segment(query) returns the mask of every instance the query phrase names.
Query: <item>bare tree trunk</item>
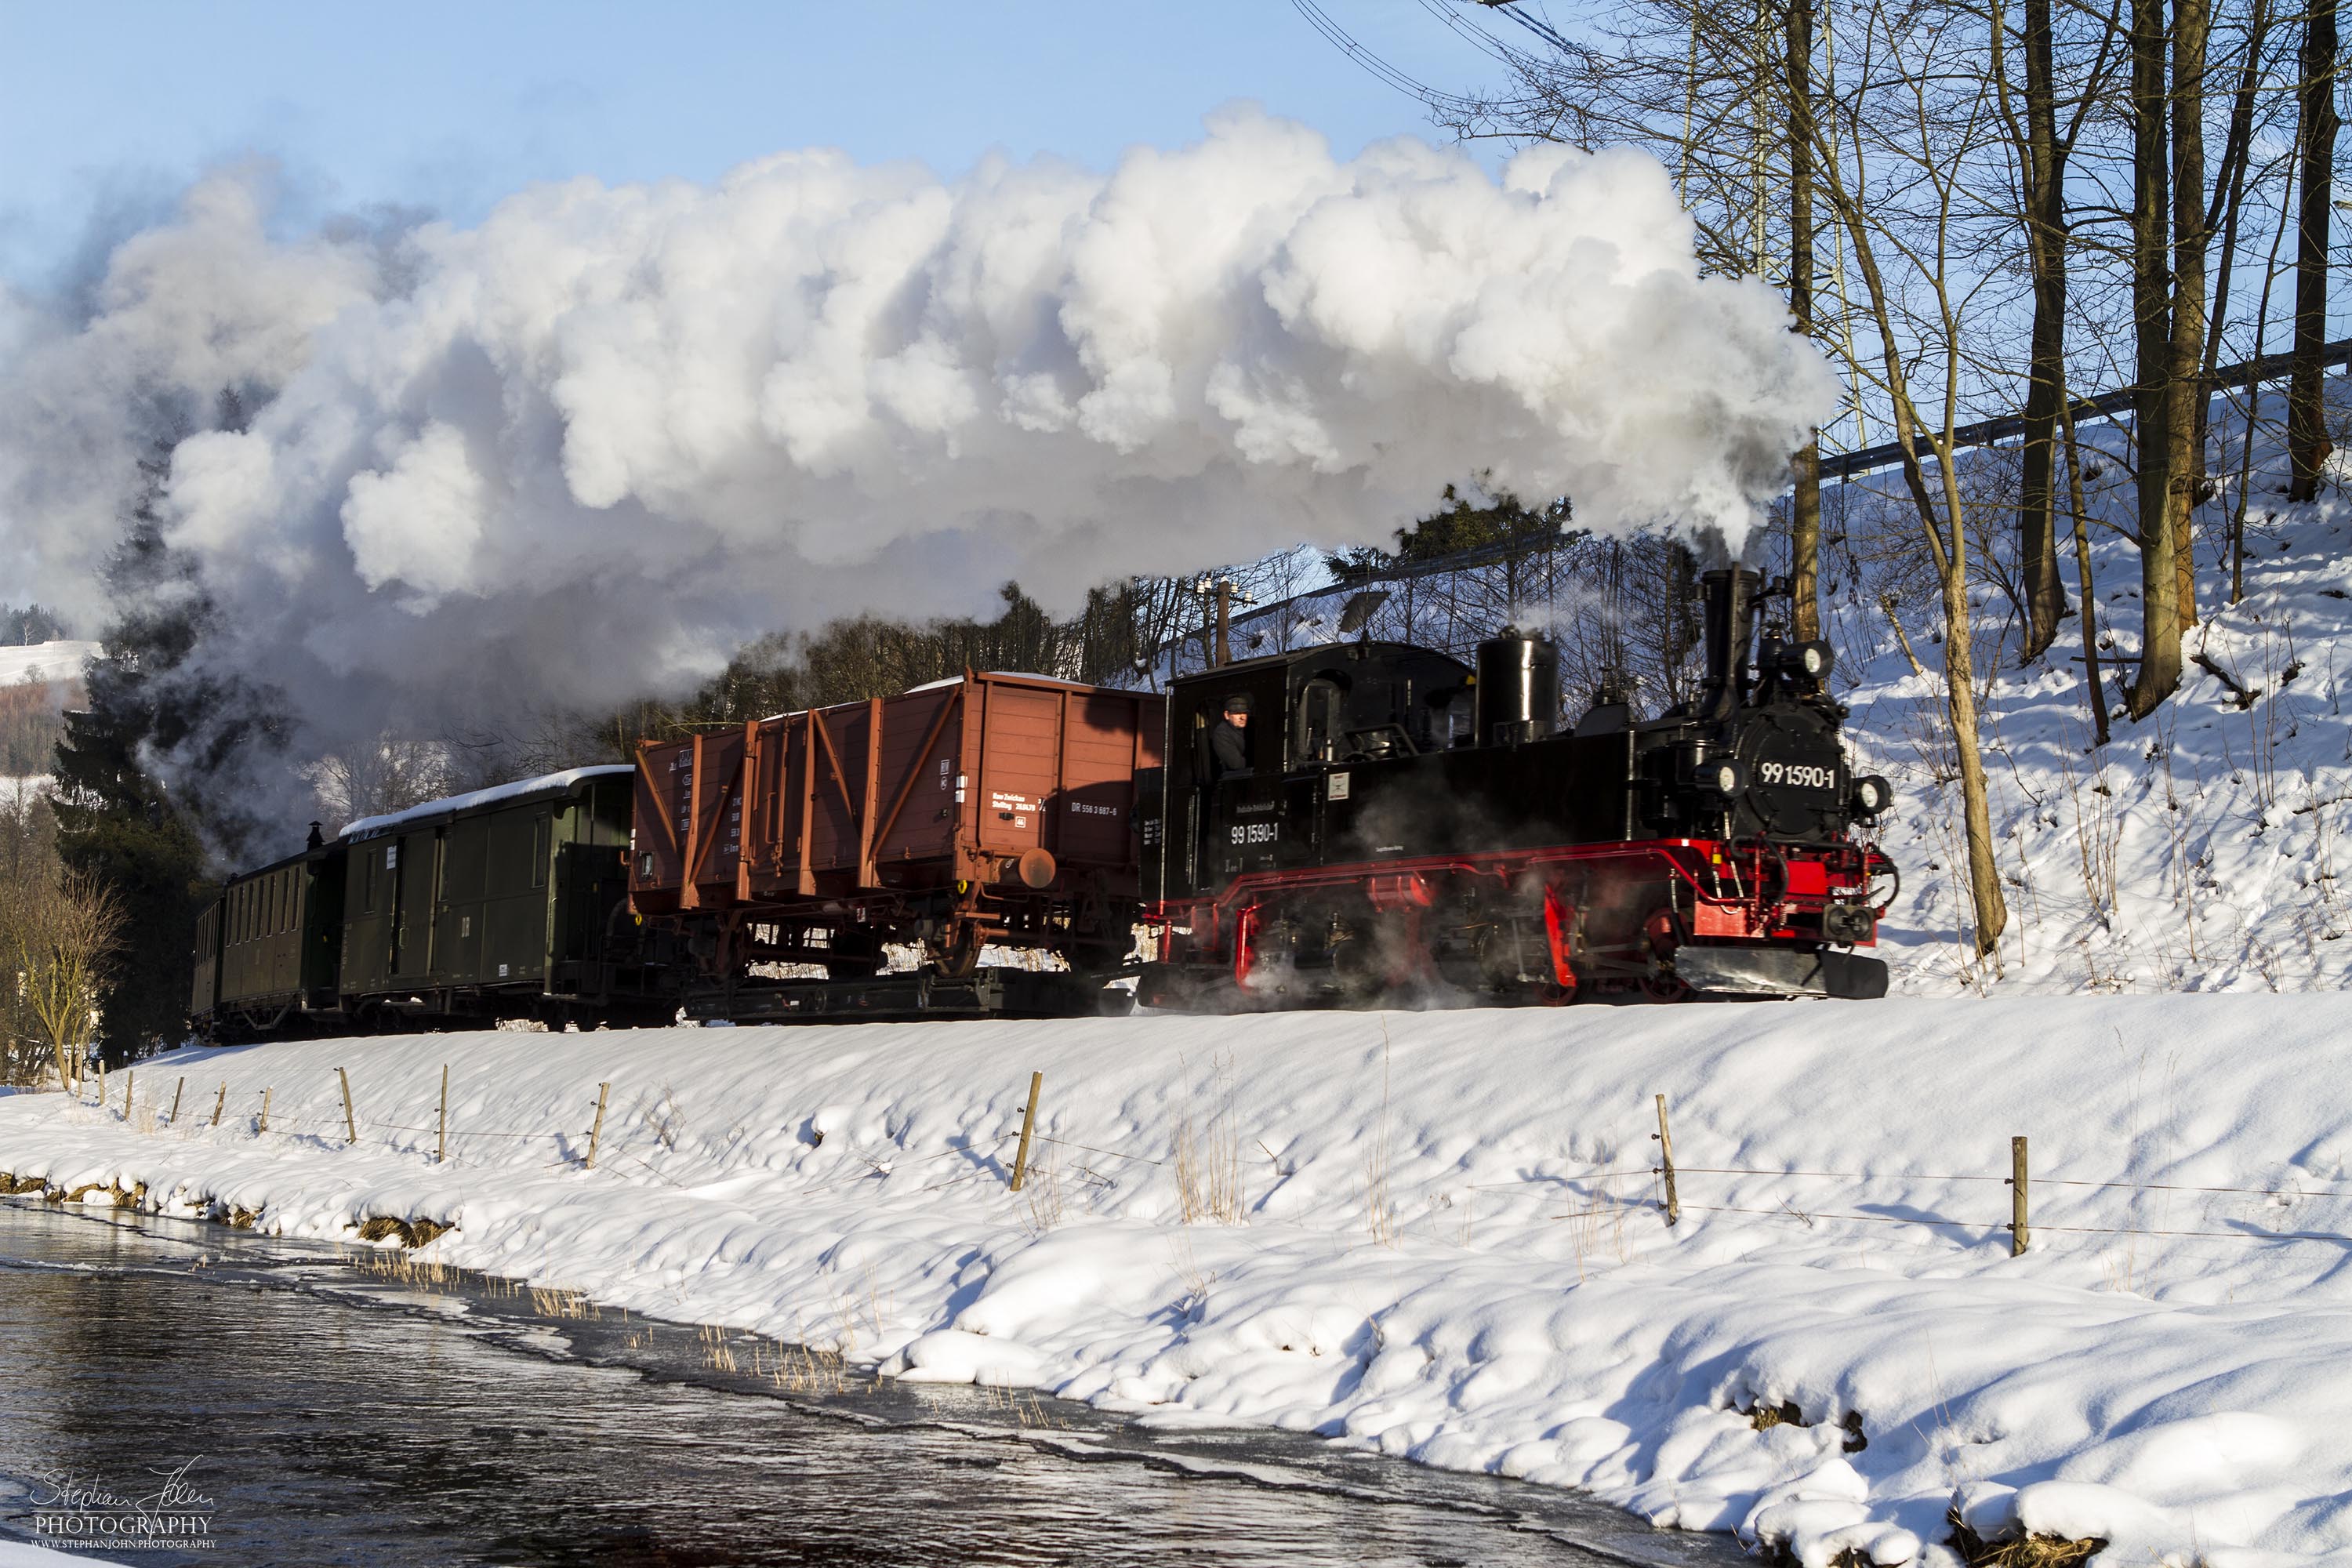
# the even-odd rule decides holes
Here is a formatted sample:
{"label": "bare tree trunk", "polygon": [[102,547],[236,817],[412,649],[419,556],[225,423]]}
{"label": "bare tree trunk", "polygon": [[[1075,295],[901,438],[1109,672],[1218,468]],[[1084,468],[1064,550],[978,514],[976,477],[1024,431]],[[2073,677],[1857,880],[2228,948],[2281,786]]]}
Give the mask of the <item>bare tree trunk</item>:
{"label": "bare tree trunk", "polygon": [[1964,501],[1952,461],[1954,402],[1948,384],[1941,438],[1929,440],[1941,476],[1941,510],[1927,484],[1918,449],[1924,433],[1908,391],[1908,373],[1892,317],[1892,293],[1878,268],[1863,207],[1833,175],[1831,192],[1842,224],[1853,242],[1855,258],[1880,341],[1879,356],[1902,457],[1902,473],[1939,581],[1945,623],[1947,702],[1962,785],[1965,832],[1975,928],[1972,945],[1979,957],[1994,951],[2008,918],[1994,857],[1975,690]]}
{"label": "bare tree trunk", "polygon": [[2025,83],[2024,214],[2034,299],[2030,337],[2030,376],[2024,423],[2020,516],[2020,559],[2026,623],[2020,663],[2040,658],[2054,638],[2066,605],[2058,572],[2054,515],[2053,453],[2063,391],[2067,283],[2064,154],[2057,135],[2051,0],[2024,0]]}
{"label": "bare tree trunk", "polygon": [[2175,609],[2182,630],[2194,626],[2197,618],[2191,522],[2204,467],[2198,443],[2206,422],[2200,409],[2207,321],[2207,264],[2210,237],[2203,134],[2204,84],[2210,23],[2210,0],[2173,0],[2170,113],[2173,209],[2173,287],[2166,429],[2171,450],[2168,468],[2168,522],[2175,575]]}
{"label": "bare tree trunk", "polygon": [[2088,533],[2080,452],[2070,404],[2062,385],[2061,409],[2068,469],[2069,495],[2078,584],[2079,618],[2085,673],[2087,700],[2095,728],[2095,743],[2103,747],[2109,740],[2108,712],[2097,639],[2098,609]]}
{"label": "bare tree trunk", "polygon": [[1940,456],[1947,524],[1952,543],[1949,560],[1939,563],[1946,627],[1945,640],[1947,698],[1963,786],[1963,806],[1972,902],[1978,919],[1972,946],[1979,957],[1993,952],[2006,923],[2006,907],[1994,857],[1986,776],[1980,750],[1967,578],[1965,521],[1958,479],[1946,444]]}
{"label": "bare tree trunk", "polygon": [[2131,23],[2134,192],[2133,218],[2133,296],[2137,349],[2136,416],[2138,531],[2142,560],[2143,647],[2128,706],[2135,720],[2148,715],[2177,689],[2180,671],[2180,630],[2172,525],[2172,468],[2175,448],[2168,425],[2173,403],[2168,383],[2172,368],[2169,159],[2167,133],[2167,42],[2163,0],[2131,0]]}
{"label": "bare tree trunk", "polygon": [[[2231,582],[2230,603],[2233,605],[2242,601],[2245,524],[2252,479],[2252,454],[2261,401],[2261,387],[2257,384],[2247,389],[2236,497],[2230,530]],[[2255,350],[2258,358],[2267,344],[2267,328],[2278,260],[2292,208],[2291,204],[2282,200],[2279,218],[2266,258],[2263,285],[2257,300]]]}
{"label": "bare tree trunk", "polygon": [[[1790,252],[1789,268],[1790,304],[1796,332],[1810,337],[1814,330],[1813,305],[1815,229],[1812,210],[1812,0],[1790,0],[1786,26],[1790,130]],[[1792,615],[1792,635],[1801,641],[1820,637],[1819,555],[1821,523],[1821,471],[1818,432],[1794,457],[1790,516]]]}
{"label": "bare tree trunk", "polygon": [[[2193,446],[2195,494],[2204,495],[2207,477],[2206,457],[2211,405],[2228,320],[2235,256],[2240,241],[2242,205],[2251,156],[2253,118],[2270,21],[2268,0],[2254,0],[2247,22],[2247,41],[2241,67],[2221,167],[2216,175],[2213,204],[2205,214],[2208,232],[2219,222],[2221,237],[2200,386],[2195,402],[2198,429]],[[2263,353],[2258,338],[2253,355]]]}
{"label": "bare tree trunk", "polygon": [[2337,57],[2336,0],[2312,0],[2302,49],[2299,133],[2301,215],[2298,237],[2293,367],[2289,398],[2289,445],[2292,466],[2290,499],[2305,501],[2316,499],[2320,471],[2328,453],[2325,419],[2321,358],[2326,332],[2327,249],[2331,212],[2333,157],[2339,122],[2334,100]]}

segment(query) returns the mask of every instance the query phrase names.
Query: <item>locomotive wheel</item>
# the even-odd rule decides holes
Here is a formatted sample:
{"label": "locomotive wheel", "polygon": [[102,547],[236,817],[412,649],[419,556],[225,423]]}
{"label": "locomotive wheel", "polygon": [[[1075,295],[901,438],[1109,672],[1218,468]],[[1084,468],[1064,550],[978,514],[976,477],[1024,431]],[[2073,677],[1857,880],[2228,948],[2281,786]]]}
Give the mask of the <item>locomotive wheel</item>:
{"label": "locomotive wheel", "polygon": [[1672,911],[1660,909],[1644,922],[1643,931],[1652,957],[1652,969],[1638,982],[1643,994],[1652,1001],[1664,1003],[1683,1001],[1692,994],[1687,984],[1664,968],[1680,943],[1680,932]]}

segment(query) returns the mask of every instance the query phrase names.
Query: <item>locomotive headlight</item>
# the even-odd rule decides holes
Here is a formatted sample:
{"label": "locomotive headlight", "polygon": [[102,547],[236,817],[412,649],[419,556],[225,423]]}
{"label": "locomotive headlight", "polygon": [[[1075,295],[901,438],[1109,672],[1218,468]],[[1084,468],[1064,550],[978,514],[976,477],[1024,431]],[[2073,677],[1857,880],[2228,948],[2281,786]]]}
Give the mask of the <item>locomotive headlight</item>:
{"label": "locomotive headlight", "polygon": [[1892,789],[1882,776],[1869,775],[1854,781],[1852,791],[1852,805],[1854,815],[1865,818],[1874,818],[1887,809],[1892,802]]}
{"label": "locomotive headlight", "polygon": [[1782,650],[1779,661],[1783,669],[1818,681],[1827,678],[1834,665],[1834,652],[1827,642],[1817,640],[1809,640],[1790,645]]}
{"label": "locomotive headlight", "polygon": [[1746,788],[1748,781],[1747,767],[1739,761],[1727,759],[1705,763],[1697,770],[1694,780],[1703,788],[1727,798],[1737,795]]}

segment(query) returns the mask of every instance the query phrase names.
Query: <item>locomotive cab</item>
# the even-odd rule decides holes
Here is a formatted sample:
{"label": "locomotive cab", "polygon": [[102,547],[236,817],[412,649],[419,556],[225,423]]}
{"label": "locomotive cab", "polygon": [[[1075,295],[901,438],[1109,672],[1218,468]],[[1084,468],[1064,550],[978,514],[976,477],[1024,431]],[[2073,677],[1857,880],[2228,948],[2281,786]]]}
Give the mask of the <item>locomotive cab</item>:
{"label": "locomotive cab", "polygon": [[[1181,898],[1247,869],[1293,864],[1316,840],[1317,804],[1335,790],[1346,801],[1353,770],[1441,753],[1467,735],[1472,671],[1457,659],[1410,645],[1366,641],[1311,647],[1235,663],[1178,680],[1170,690],[1160,815],[1145,824],[1145,897],[1152,902]],[[1235,697],[1247,701],[1244,768],[1220,768],[1215,758],[1215,733]]]}

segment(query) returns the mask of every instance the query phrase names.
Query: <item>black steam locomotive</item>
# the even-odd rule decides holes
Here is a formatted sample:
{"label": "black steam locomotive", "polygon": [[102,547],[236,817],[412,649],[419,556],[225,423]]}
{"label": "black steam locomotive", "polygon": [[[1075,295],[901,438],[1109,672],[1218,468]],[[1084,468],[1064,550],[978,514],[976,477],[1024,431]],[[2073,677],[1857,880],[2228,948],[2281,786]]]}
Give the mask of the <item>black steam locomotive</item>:
{"label": "black steam locomotive", "polygon": [[1863,954],[1895,889],[1894,867],[1862,835],[1891,802],[1884,779],[1853,776],[1839,734],[1845,710],[1827,690],[1832,649],[1768,633],[1755,652],[1759,574],[1729,569],[1705,574],[1706,675],[1700,697],[1649,722],[1634,721],[1625,690],[1605,687],[1571,727],[1559,721],[1558,654],[1547,641],[1508,631],[1477,648],[1475,670],[1433,650],[1367,640],[1238,662],[1177,683],[1170,697],[1165,771],[1140,790],[1144,892],[1161,933],[1160,959],[1144,967],[1138,999],[1147,1005],[1217,1008],[1344,1005],[1400,998],[1548,1001],[1812,994],[1862,999],[1885,994],[1886,965]]}

